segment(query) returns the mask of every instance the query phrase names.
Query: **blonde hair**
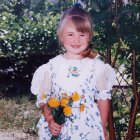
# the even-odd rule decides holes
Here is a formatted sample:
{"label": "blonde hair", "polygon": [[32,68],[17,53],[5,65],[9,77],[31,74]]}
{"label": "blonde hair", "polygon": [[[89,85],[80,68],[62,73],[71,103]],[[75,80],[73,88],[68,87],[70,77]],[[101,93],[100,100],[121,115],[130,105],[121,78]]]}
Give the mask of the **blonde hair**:
{"label": "blonde hair", "polygon": [[81,8],[79,7],[72,7],[65,11],[61,17],[58,27],[57,32],[58,39],[60,44],[62,44],[61,40],[61,36],[63,32],[63,30],[67,23],[72,22],[72,23],[78,32],[87,33],[89,33],[89,38],[91,39],[93,34],[92,25],[92,21],[91,17],[88,12],[87,12]]}

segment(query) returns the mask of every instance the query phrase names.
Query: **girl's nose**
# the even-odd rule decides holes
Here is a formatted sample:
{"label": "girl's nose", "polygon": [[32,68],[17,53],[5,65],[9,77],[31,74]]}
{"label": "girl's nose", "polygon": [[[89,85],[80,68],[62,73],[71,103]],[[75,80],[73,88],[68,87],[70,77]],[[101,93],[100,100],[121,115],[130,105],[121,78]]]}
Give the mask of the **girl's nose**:
{"label": "girl's nose", "polygon": [[74,42],[79,43],[81,40],[79,35],[76,35],[74,38]]}

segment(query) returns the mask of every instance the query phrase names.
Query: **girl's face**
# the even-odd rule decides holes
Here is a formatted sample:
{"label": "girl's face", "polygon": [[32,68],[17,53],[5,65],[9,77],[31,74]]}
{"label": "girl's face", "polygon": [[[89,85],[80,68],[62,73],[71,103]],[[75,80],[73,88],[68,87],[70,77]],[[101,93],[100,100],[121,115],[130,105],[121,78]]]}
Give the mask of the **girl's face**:
{"label": "girl's face", "polygon": [[90,38],[89,35],[90,37],[89,33],[85,33],[79,32],[77,31],[72,23],[68,23],[68,24],[64,26],[61,36],[61,42],[62,42],[64,47],[66,51],[66,53],[69,57],[70,58],[81,58],[81,53],[88,47]]}

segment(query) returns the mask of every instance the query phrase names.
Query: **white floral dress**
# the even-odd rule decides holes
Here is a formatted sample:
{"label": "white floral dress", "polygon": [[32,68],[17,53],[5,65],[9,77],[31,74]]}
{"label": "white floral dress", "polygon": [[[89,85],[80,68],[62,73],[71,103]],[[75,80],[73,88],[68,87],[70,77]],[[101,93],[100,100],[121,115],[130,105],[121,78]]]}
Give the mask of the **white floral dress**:
{"label": "white floral dress", "polygon": [[[56,98],[63,95],[61,93],[66,93],[70,95],[75,92],[77,92],[84,97],[82,100],[74,102],[72,110],[73,114],[73,122],[67,120],[63,127],[60,135],[59,136],[59,140],[104,140],[103,128],[102,127],[100,115],[97,104],[96,104],[95,100],[103,99],[103,100],[107,99],[111,99],[111,94],[112,86],[114,82],[115,78],[115,74],[113,70],[109,64],[104,64],[101,60],[96,58],[94,59],[86,58],[79,60],[70,60],[66,59],[63,55],[58,55],[47,63],[39,67],[34,74],[31,86],[31,92],[37,96],[37,105],[41,103],[46,103],[50,94]],[[52,136],[48,127],[48,123],[47,123],[42,114],[42,116],[37,126],[39,129],[38,133],[39,133],[40,140],[50,140]],[[85,106],[85,110],[82,112],[79,111],[79,106],[82,102]],[[42,98],[42,94],[45,92],[46,96],[47,94],[46,98]]]}

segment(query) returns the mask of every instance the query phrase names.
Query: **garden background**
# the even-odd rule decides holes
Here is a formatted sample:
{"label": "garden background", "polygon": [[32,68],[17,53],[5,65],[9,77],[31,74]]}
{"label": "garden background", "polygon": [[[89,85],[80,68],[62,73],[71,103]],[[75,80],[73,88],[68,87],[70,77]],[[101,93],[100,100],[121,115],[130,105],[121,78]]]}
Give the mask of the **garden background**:
{"label": "garden background", "polygon": [[[77,2],[81,2],[84,8],[91,14],[94,25],[94,36],[90,45],[90,47],[99,53],[102,57],[103,61],[110,63],[117,73],[117,81],[114,87],[112,98],[113,115],[116,139],[121,140],[126,139],[129,125],[131,111],[133,107],[135,100],[133,88],[137,87],[137,93],[139,98],[140,82],[140,16],[140,7],[139,0],[83,0],[79,1],[75,0],[1,0],[0,5],[0,129],[3,133],[3,135],[10,131],[18,131],[25,132],[26,135],[19,136],[29,139],[36,139],[37,135],[36,125],[40,114],[38,109],[35,105],[35,99],[36,97],[31,94],[30,89],[31,81],[33,74],[37,67],[47,62],[51,58],[58,54],[62,51],[57,40],[56,33],[57,24],[63,11]],[[140,132],[140,104],[137,110],[133,132]],[[135,67],[132,66],[132,55],[135,50]],[[135,68],[135,73],[136,81],[135,86],[133,83],[133,78],[132,73]],[[134,140],[140,139],[138,135]],[[35,137],[31,137],[32,134]]]}

